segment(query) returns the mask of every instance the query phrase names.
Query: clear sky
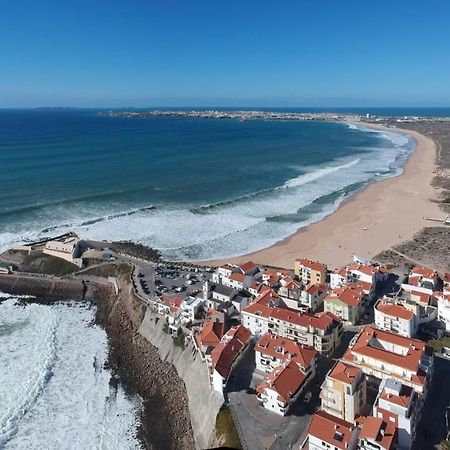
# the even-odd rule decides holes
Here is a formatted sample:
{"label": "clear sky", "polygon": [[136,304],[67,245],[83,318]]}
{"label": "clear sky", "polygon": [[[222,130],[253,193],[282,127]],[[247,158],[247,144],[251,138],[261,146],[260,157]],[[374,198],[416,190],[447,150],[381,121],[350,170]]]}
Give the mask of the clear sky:
{"label": "clear sky", "polygon": [[197,105],[320,106],[450,106],[450,0],[444,0],[203,0],[5,0],[0,2],[0,107],[61,105],[86,106],[193,106]]}

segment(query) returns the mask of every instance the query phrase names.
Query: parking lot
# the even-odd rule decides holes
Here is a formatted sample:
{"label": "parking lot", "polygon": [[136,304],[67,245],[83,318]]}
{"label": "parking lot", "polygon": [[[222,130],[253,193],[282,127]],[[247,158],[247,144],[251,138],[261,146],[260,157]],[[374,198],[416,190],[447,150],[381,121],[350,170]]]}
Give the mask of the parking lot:
{"label": "parking lot", "polygon": [[137,267],[135,275],[135,281],[141,294],[150,297],[164,294],[171,295],[177,294],[182,296],[195,295],[202,291],[203,287],[203,282],[211,280],[211,272],[204,270],[195,268],[187,269],[182,269],[176,266],[164,265],[142,265]]}

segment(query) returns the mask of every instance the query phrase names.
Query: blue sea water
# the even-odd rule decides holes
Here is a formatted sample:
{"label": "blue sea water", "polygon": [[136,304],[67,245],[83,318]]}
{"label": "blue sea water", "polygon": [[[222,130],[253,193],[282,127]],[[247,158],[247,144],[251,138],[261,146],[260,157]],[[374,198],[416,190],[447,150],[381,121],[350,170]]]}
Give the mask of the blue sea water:
{"label": "blue sea water", "polygon": [[301,227],[316,221],[333,212],[345,198],[372,181],[397,175],[415,145],[407,137],[395,132],[382,132],[336,123],[280,121],[249,121],[173,118],[128,119],[102,116],[93,110],[0,110],[0,249],[25,241],[73,230],[85,237],[110,240],[129,239],[159,248],[165,257],[177,259],[203,259],[233,256],[263,248],[291,234]]}

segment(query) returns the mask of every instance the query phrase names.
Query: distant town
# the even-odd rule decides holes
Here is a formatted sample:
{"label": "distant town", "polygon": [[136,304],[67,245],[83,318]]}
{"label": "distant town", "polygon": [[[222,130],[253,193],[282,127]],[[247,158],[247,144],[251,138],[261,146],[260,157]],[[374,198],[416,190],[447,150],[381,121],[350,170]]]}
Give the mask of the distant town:
{"label": "distant town", "polygon": [[[327,449],[396,449],[425,448],[431,424],[438,423],[444,439],[449,434],[448,418],[428,406],[439,401],[430,397],[430,384],[447,380],[450,372],[442,362],[450,358],[450,352],[445,335],[450,332],[450,273],[439,273],[432,268],[415,266],[399,272],[357,257],[341,268],[329,268],[325,262],[309,260],[305,254],[295,260],[292,267],[286,269],[262,266],[250,261],[238,265],[226,264],[219,267],[209,267],[147,259],[129,255],[103,242],[86,241],[71,233],[52,239],[17,247],[4,254],[0,271],[4,279],[15,274],[14,257],[21,254],[45,255],[64,260],[80,268],[101,267],[112,262],[131,264],[130,285],[145,307],[146,314],[164,323],[163,330],[174,342],[200,360],[211,390],[231,412],[243,448],[260,448],[263,437],[267,439],[267,448]],[[117,293],[119,289],[115,277],[107,277]]]}
{"label": "distant town", "polygon": [[388,117],[369,114],[356,114],[329,112],[319,112],[315,113],[303,112],[282,112],[249,110],[236,111],[232,110],[228,111],[216,110],[193,110],[189,111],[167,110],[137,111],[123,111],[111,110],[98,114],[113,117],[140,118],[161,117],[181,117],[194,118],[217,119],[233,119],[242,121],[251,120],[282,120],[305,121],[330,121],[345,122],[362,121],[374,123],[381,121],[387,121],[395,123],[422,122],[446,122],[450,121],[450,117],[440,117],[406,116],[402,117],[396,116]]}

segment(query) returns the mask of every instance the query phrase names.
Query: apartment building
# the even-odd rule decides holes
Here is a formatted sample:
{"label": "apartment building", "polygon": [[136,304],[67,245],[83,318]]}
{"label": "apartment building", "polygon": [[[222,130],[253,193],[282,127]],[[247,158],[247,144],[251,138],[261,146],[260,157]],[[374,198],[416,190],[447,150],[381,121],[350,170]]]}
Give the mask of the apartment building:
{"label": "apartment building", "polygon": [[393,378],[406,385],[411,387],[419,394],[426,396],[428,383],[432,375],[433,367],[433,361],[432,350],[426,346],[422,341],[405,337],[392,333],[376,329],[370,326],[366,326],[352,339],[342,361],[360,368],[365,374],[379,379]]}
{"label": "apartment building", "polygon": [[314,284],[316,283],[321,284],[326,283],[327,279],[327,268],[326,264],[302,258],[295,259],[295,268],[294,270],[295,274],[304,285]]}
{"label": "apartment building", "polygon": [[321,387],[320,397],[321,399],[321,408],[328,413],[353,424],[356,417],[361,416],[366,403],[367,394],[366,393],[366,379],[363,371],[359,368],[340,361],[337,361],[326,377]]}

